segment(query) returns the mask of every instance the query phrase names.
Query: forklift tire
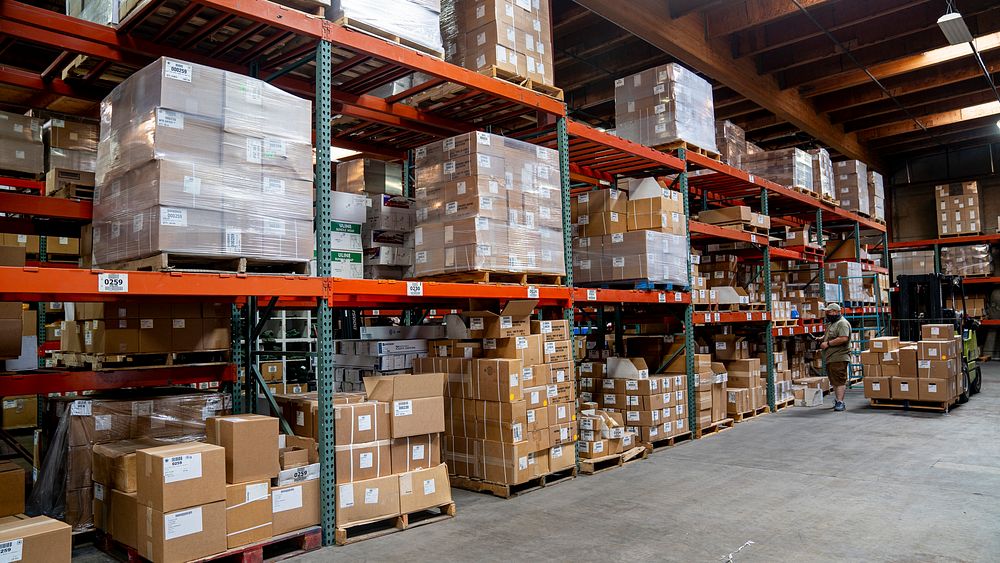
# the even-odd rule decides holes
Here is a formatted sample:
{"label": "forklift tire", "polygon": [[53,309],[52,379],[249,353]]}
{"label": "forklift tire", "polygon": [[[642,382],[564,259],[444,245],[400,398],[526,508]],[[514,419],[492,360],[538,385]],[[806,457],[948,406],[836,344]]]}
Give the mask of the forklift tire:
{"label": "forklift tire", "polygon": [[982,384],[982,375],[981,368],[977,366],[975,373],[975,379],[970,382],[970,394],[977,394],[981,392]]}
{"label": "forklift tire", "polygon": [[963,387],[966,391],[962,393],[959,397],[958,402],[960,404],[964,404],[968,402],[972,393],[971,382],[969,377],[969,373],[966,367],[963,367],[962,373],[963,377]]}

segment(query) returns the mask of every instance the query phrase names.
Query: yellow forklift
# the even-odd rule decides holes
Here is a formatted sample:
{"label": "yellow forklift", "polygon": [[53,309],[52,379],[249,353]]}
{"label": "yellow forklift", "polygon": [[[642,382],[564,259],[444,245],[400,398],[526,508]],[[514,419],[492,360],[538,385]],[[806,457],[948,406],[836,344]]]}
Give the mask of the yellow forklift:
{"label": "yellow forklift", "polygon": [[906,341],[919,341],[921,337],[921,327],[925,324],[953,324],[957,333],[961,331],[963,344],[962,362],[963,386],[960,402],[965,404],[972,395],[980,392],[982,384],[982,375],[978,360],[980,353],[977,338],[979,322],[965,314],[966,309],[963,277],[938,274],[897,275],[896,290],[892,295],[893,319],[897,324],[899,339]]}

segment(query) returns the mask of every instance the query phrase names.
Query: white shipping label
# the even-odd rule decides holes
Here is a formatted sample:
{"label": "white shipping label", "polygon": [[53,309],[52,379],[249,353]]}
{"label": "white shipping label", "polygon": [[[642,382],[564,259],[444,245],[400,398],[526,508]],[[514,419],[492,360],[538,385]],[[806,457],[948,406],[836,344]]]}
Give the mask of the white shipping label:
{"label": "white shipping label", "polygon": [[528,341],[527,337],[515,337],[515,346],[517,350],[524,349],[528,349]]}
{"label": "white shipping label", "polygon": [[539,403],[540,401],[540,396],[538,391],[533,391],[530,395],[530,399],[529,403],[533,405]]}
{"label": "white shipping label", "polygon": [[[303,504],[302,485],[277,490],[272,492],[272,512],[275,513],[301,508]],[[347,485],[349,489],[352,487]],[[341,491],[344,489],[342,485]],[[353,506],[353,498],[351,504]]]}
{"label": "white shipping label", "polygon": [[408,416],[413,414],[412,404],[412,400],[402,400],[398,401],[394,401],[393,405],[395,417]]}
{"label": "white shipping label", "polygon": [[554,398],[558,396],[558,385],[548,385],[546,389],[547,394],[547,398]]}
{"label": "white shipping label", "polygon": [[262,192],[266,195],[285,195],[285,180],[276,178],[263,177]]}
{"label": "white shipping label", "polygon": [[201,453],[192,453],[164,458],[163,463],[163,475],[164,483],[170,483],[200,478],[202,477],[202,458]]}
{"label": "white shipping label", "polygon": [[411,459],[415,461],[422,460],[425,458],[425,445],[413,445],[411,449]]}
{"label": "white shipping label", "polygon": [[546,342],[544,345],[544,353],[547,354],[555,354],[556,352],[556,343],[554,342]]}
{"label": "white shipping label", "polygon": [[593,447],[593,453],[602,453],[604,450],[604,442],[602,441],[597,441],[599,442],[594,442],[592,443]]}
{"label": "white shipping label", "polygon": [[164,63],[164,77],[189,83],[192,81],[193,69],[192,65],[190,64],[177,61],[167,60]]}
{"label": "white shipping label", "polygon": [[436,493],[436,483],[435,479],[425,479],[423,482],[423,494],[426,496],[432,495]]}
{"label": "white shipping label", "polygon": [[92,416],[92,402],[89,400],[76,400],[71,403],[70,410],[71,416]]}
{"label": "white shipping label", "polygon": [[371,420],[373,416],[369,415],[359,415],[357,418],[358,431],[366,431],[371,430],[372,426]]}
{"label": "white shipping label", "polygon": [[527,413],[527,422],[530,424],[534,424],[536,420],[536,414],[535,410],[528,410]]}
{"label": "white shipping label", "polygon": [[162,108],[156,108],[156,122],[157,126],[178,129],[184,129],[184,114]]}
{"label": "white shipping label", "polygon": [[880,383],[878,382],[873,382],[871,385],[873,391],[880,391]]}
{"label": "white shipping label", "polygon": [[99,415],[94,417],[95,421],[95,430],[100,432],[101,431],[110,431],[112,427],[112,415]]}
{"label": "white shipping label", "polygon": [[187,209],[164,207],[160,209],[160,225],[165,226],[188,227],[187,216]]}
{"label": "white shipping label", "polygon": [[909,386],[908,382],[900,382],[900,390],[904,392],[908,392],[909,388]]}
{"label": "white shipping label", "polygon": [[190,194],[195,195],[200,195],[202,182],[200,178],[192,176],[185,176],[183,182],[183,191]]}
{"label": "white shipping label", "polygon": [[378,504],[379,500],[379,489],[374,487],[370,488],[365,488],[364,503],[367,504]]}
{"label": "white shipping label", "polygon": [[269,494],[269,488],[267,483],[256,483],[247,485],[245,492],[245,502],[248,503],[267,498]]}
{"label": "white shipping label", "polygon": [[509,375],[509,387],[518,387],[519,385],[518,375],[515,373],[513,373]]}
{"label": "white shipping label", "polygon": [[364,452],[359,455],[359,469],[365,469],[373,467],[373,454],[370,452]]}
{"label": "white shipping label", "polygon": [[297,411],[296,414],[296,426],[301,426],[299,427],[305,426],[304,417],[304,412],[302,411]]}
{"label": "white shipping label", "polygon": [[105,500],[105,491],[103,485],[95,482],[94,485],[94,495],[96,499],[103,501]]}
{"label": "white shipping label", "polygon": [[175,329],[184,329],[186,324],[185,319],[181,318],[182,319],[172,319],[172,328]]}
{"label": "white shipping label", "polygon": [[513,324],[511,316],[500,316],[500,329],[508,329],[512,328]]}
{"label": "white shipping label", "polygon": [[245,156],[247,163],[261,164],[263,155],[263,143],[261,139],[246,138]]}
{"label": "white shipping label", "polygon": [[338,499],[338,503],[341,508],[350,508],[354,506],[353,484],[344,484],[339,486],[337,495]]}
{"label": "white shipping label", "polygon": [[526,470],[528,467],[528,458],[527,456],[523,456],[518,459],[518,464],[519,470]]}
{"label": "white shipping label", "polygon": [[154,327],[154,320],[152,319],[141,319],[140,322],[140,329],[153,329]]}
{"label": "white shipping label", "polygon": [[561,405],[557,407],[557,419],[562,420],[566,418],[567,418],[566,406]]}
{"label": "white shipping label", "polygon": [[936,393],[937,391],[937,384],[932,383],[928,383],[928,392],[931,393]]}
{"label": "white shipping label", "polygon": [[612,258],[613,266],[613,267],[618,268],[623,268],[625,265],[625,257],[617,256],[616,256]]}
{"label": "white shipping label", "polygon": [[202,507],[197,507],[191,509],[164,515],[164,539],[169,540],[193,534],[201,533],[203,529],[202,514]]}

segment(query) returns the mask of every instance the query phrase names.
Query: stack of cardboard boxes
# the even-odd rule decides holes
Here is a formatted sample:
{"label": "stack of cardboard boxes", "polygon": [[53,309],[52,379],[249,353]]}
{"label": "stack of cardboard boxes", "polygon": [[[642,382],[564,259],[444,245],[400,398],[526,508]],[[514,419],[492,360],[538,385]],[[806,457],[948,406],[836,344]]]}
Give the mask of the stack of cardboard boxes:
{"label": "stack of cardboard boxes", "polygon": [[79,303],[75,303],[75,320],[61,322],[60,351],[107,355],[211,351],[226,351],[231,347],[231,307],[227,304],[203,303]]}
{"label": "stack of cardboard boxes", "polygon": [[938,215],[938,237],[969,234],[979,234],[983,227],[981,219],[978,189],[978,184],[974,181],[969,182],[957,183],[934,186]]}
{"label": "stack of cardboard boxes", "polygon": [[364,195],[367,199],[365,224],[361,226],[361,249],[363,253],[364,277],[370,279],[401,279],[413,276],[413,231],[416,219],[415,201],[402,195],[402,168],[400,164],[372,159],[358,159],[337,164],[337,191]]}
{"label": "stack of cardboard boxes", "polygon": [[865,216],[870,216],[872,212],[870,205],[871,201],[869,194],[868,169],[865,163],[855,160],[838,161],[834,165],[834,180],[836,191],[836,198],[844,209],[861,214]]}
{"label": "stack of cardboard boxes", "polygon": [[673,362],[666,370],[665,374],[650,375],[646,361],[642,358],[618,358],[612,357],[607,359],[606,367],[607,371],[606,378],[599,381],[600,387],[596,394],[602,407],[606,410],[619,413],[623,416],[627,431],[643,442],[652,443],[688,432],[687,392],[686,376],[676,372],[678,364],[683,366],[684,362]]}
{"label": "stack of cardboard boxes", "polygon": [[921,340],[915,343],[899,341],[898,337],[883,337],[871,339],[869,349],[860,356],[864,368],[865,396],[871,399],[882,399],[920,401],[943,403],[949,402],[965,391],[961,367],[962,342],[961,333],[957,335],[953,325],[926,324],[921,327]]}
{"label": "stack of cardboard boxes", "polygon": [[72,530],[67,524],[45,516],[29,517],[22,514],[0,517],[0,545],[9,546],[5,555],[17,557],[13,561],[42,561],[56,563],[69,563],[72,559]]}
{"label": "stack of cardboard boxes", "polygon": [[[598,409],[596,403],[584,403],[582,407],[579,423],[580,431],[580,439],[576,445],[581,459],[596,459],[621,454],[636,445],[636,435],[626,429],[623,418],[623,413],[613,410],[604,410]],[[653,380],[644,380],[648,382]]]}
{"label": "stack of cardboard boxes", "polygon": [[[418,45],[421,51],[438,54],[442,52],[442,41],[439,20],[442,16],[441,2],[421,0],[382,0],[375,2],[368,0],[332,0],[332,6],[330,0],[314,0],[318,4],[323,4],[330,7],[327,11],[327,18],[334,21],[342,21],[347,25],[369,30],[381,37],[400,37],[404,43],[409,42]],[[288,5],[296,6],[294,2],[287,0]]]}
{"label": "stack of cardboard boxes", "polygon": [[245,257],[270,261],[307,262],[313,255],[313,168],[310,102],[288,94],[260,80],[178,60],[162,58],[124,80],[103,102],[94,203],[93,245],[97,265],[139,258],[164,252],[209,257]]}
{"label": "stack of cardboard boxes", "polygon": [[[24,332],[23,319],[23,308],[21,302],[0,302],[0,360],[15,359],[20,356],[22,349],[22,337]],[[0,266],[18,266],[23,267],[25,263],[25,253],[22,248],[14,246],[0,246]]]}
{"label": "stack of cardboard boxes", "polygon": [[978,245],[941,247],[941,271],[945,274],[969,277],[982,277],[992,275],[993,271],[992,252],[989,244],[982,244]]}
{"label": "stack of cardboard boxes", "polygon": [[99,126],[95,123],[86,123],[53,118],[47,121],[43,126],[43,137],[46,149],[45,159],[46,165],[46,195],[57,197],[91,199],[95,185],[95,176]]}
{"label": "stack of cardboard boxes", "polygon": [[680,141],[710,152],[717,152],[712,84],[675,62],[650,69],[615,81],[615,102],[616,134],[625,139],[652,147],[656,147]]}
{"label": "stack of cardboard boxes", "polygon": [[685,235],[687,229],[682,197],[678,192],[661,188],[654,179],[650,178],[627,185],[628,191],[613,188],[598,190],[574,196],[571,201],[571,212],[575,232],[574,243],[574,276],[578,282],[620,282],[641,281],[687,285],[687,247]]}
{"label": "stack of cardboard boxes", "polygon": [[6,112],[0,112],[0,171],[13,172],[23,175],[41,175],[44,171],[44,153],[41,123],[39,119]]}
{"label": "stack of cardboard boxes", "polygon": [[819,197],[823,198],[836,199],[835,177],[833,163],[827,150],[822,148],[808,150],[812,160],[813,182],[813,190]]}
{"label": "stack of cardboard boxes", "polygon": [[748,155],[744,160],[744,167],[748,172],[768,179],[784,186],[803,189],[810,192],[814,192],[813,159],[809,153],[796,148],[789,148]]}
{"label": "stack of cardboard boxes", "polygon": [[716,121],[716,141],[719,152],[723,162],[736,168],[742,169],[747,156],[747,144],[744,130],[728,120]]}
{"label": "stack of cardboard boxes", "polygon": [[415,372],[441,372],[447,374],[445,455],[450,471],[455,475],[509,485],[519,484],[534,478],[571,467],[575,463],[574,444],[577,438],[575,376],[568,321],[532,321],[530,317],[536,301],[510,301],[499,313],[472,305],[464,314],[447,316],[447,339],[431,342],[432,357],[416,359]]}
{"label": "stack of cardboard boxes", "polygon": [[497,71],[496,76],[526,79],[538,84],[554,87],[554,75],[550,7],[549,2],[542,0],[478,0],[474,1],[444,0],[441,4],[441,33],[444,43],[445,59],[459,66],[486,73]]}
{"label": "stack of cardboard boxes", "polygon": [[934,273],[935,269],[934,250],[920,250],[918,251],[894,251],[891,256],[893,273],[896,275],[917,275]]}
{"label": "stack of cardboard boxes", "polygon": [[868,182],[869,188],[868,192],[869,200],[869,210],[872,218],[885,223],[885,195],[883,179],[881,174],[873,170],[868,169]]}
{"label": "stack of cardboard boxes", "polygon": [[366,221],[368,200],[364,195],[356,193],[332,192],[331,197],[331,276],[352,279],[361,279],[364,275],[364,262],[363,227]]}
{"label": "stack of cardboard boxes", "polygon": [[450,273],[480,271],[559,275],[565,274],[562,222],[562,200],[558,155],[556,151],[516,140],[482,132],[472,132],[415,149],[417,216],[417,226],[414,232],[414,272],[418,277]]}
{"label": "stack of cardboard boxes", "polygon": [[414,359],[428,356],[429,340],[445,338],[445,330],[443,325],[418,325],[420,326],[360,327],[360,340],[335,340],[334,377],[338,391],[355,392],[364,390],[363,383],[364,377],[397,374],[413,369]]}

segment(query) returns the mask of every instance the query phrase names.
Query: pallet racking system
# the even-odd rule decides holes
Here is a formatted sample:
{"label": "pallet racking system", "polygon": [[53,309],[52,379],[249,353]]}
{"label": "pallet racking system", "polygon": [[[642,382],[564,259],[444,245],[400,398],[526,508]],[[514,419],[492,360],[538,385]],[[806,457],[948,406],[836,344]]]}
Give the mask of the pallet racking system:
{"label": "pallet racking system", "polygon": [[[751,322],[764,324],[770,379],[768,403],[773,411],[773,338],[815,331],[815,325],[774,328],[770,319],[770,259],[820,261],[753,236],[690,220],[692,195],[706,205],[738,200],[753,201],[778,224],[801,225],[814,219],[820,238],[826,228],[851,228],[858,245],[861,228],[880,233],[882,247],[887,254],[884,225],[682,148],[669,154],[624,140],[568,118],[564,103],[539,93],[467,70],[412,50],[264,0],[144,0],[114,29],[10,0],[0,3],[0,34],[37,53],[45,68],[36,72],[0,67],[0,82],[37,91],[40,96],[71,96],[96,102],[112,86],[100,79],[105,72],[126,76],[159,56],[175,57],[261,78],[315,102],[317,277],[163,272],[121,272],[48,267],[0,268],[0,293],[4,299],[26,301],[111,301],[120,298],[206,300],[233,303],[233,363],[217,368],[184,368],[90,372],[40,371],[2,377],[0,395],[36,394],[157,385],[222,383],[231,387],[236,408],[254,408],[258,391],[274,402],[254,362],[263,321],[276,309],[314,309],[317,340],[315,363],[320,400],[322,517],[325,544],[334,543],[333,415],[326,407],[333,392],[333,323],[335,310],[397,307],[402,314],[414,309],[458,306],[468,298],[503,300],[529,297],[573,320],[574,309],[637,306],[663,311],[681,320],[687,344],[689,390],[693,388],[694,326]],[[409,150],[428,142],[478,128],[515,136],[559,150],[566,210],[573,180],[598,187],[622,177],[668,176],[684,198],[690,240],[735,240],[756,245],[762,262],[767,308],[759,313],[695,314],[688,291],[573,288],[569,212],[563,213],[567,272],[565,287],[337,279],[330,276],[329,225],[332,182],[331,145],[394,159],[405,159]],[[26,217],[0,220],[10,232],[58,234],[91,220],[91,204],[22,192],[45,191],[39,184],[4,178],[0,183],[15,191],[0,191],[0,211]],[[367,92],[418,71],[432,79],[397,95],[378,97]],[[78,55],[94,59],[96,68],[80,81],[69,82],[57,77]],[[688,393],[689,423],[694,426],[694,397]],[[124,284],[126,291],[109,291],[109,278]],[[44,337],[44,308],[38,324]]]}

